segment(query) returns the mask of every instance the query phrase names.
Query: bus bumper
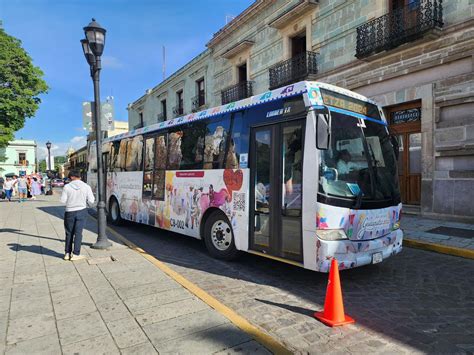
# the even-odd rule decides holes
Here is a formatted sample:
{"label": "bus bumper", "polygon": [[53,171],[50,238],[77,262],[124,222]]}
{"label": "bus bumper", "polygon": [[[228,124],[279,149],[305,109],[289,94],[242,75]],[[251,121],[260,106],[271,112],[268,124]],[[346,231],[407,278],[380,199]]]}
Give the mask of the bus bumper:
{"label": "bus bumper", "polygon": [[386,235],[376,239],[365,241],[354,241],[350,240],[332,241],[325,241],[317,238],[317,263],[318,271],[323,272],[328,272],[332,258],[336,258],[338,262],[340,270],[353,268],[374,263],[380,262],[391,256],[399,253],[402,249],[403,233],[401,229],[397,229]]}

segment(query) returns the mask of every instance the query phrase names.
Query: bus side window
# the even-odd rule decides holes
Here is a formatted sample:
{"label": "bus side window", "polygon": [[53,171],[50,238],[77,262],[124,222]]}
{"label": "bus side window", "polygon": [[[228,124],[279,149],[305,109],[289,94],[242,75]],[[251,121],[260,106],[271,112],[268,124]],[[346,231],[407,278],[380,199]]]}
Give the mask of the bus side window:
{"label": "bus side window", "polygon": [[150,198],[152,194],[153,178],[154,165],[155,153],[155,137],[151,136],[146,137],[144,147],[143,172],[144,170],[143,187],[143,198]]}
{"label": "bus side window", "polygon": [[119,140],[114,142],[112,142],[112,145],[110,149],[110,166],[109,171],[119,171],[117,166],[118,152],[119,154],[120,144]]}
{"label": "bus side window", "polygon": [[154,162],[155,166],[153,182],[153,194],[152,192],[153,199],[160,200],[164,200],[165,194],[165,182],[168,152],[167,147],[167,133],[162,133],[156,136],[155,145],[155,158]]}
{"label": "bus side window", "polygon": [[179,168],[183,170],[202,169],[203,160],[204,138],[206,127],[205,122],[199,121],[185,127],[182,131],[183,133],[181,140],[181,147],[182,157]]}
{"label": "bus side window", "polygon": [[127,137],[126,139],[122,139],[119,144],[119,146],[116,161],[115,168],[114,170],[119,172],[121,171],[125,171],[125,167],[127,151],[127,144],[129,139]]}
{"label": "bus side window", "polygon": [[230,114],[226,114],[224,119],[217,121],[212,121],[208,123],[204,140],[204,160],[203,169],[220,169],[224,168],[224,165],[227,139],[230,126]]}
{"label": "bus side window", "polygon": [[238,112],[234,113],[233,118],[231,124],[231,130],[227,148],[225,167],[227,169],[238,169],[241,150],[241,137],[242,123],[243,111]]}
{"label": "bus side window", "polygon": [[129,139],[127,143],[126,164],[126,171],[136,171],[141,170],[142,161],[143,145],[143,136],[139,135]]}
{"label": "bus side window", "polygon": [[168,133],[168,144],[167,149],[168,147],[167,158],[167,170],[179,170],[182,158],[182,138],[184,134],[182,130],[179,130]]}

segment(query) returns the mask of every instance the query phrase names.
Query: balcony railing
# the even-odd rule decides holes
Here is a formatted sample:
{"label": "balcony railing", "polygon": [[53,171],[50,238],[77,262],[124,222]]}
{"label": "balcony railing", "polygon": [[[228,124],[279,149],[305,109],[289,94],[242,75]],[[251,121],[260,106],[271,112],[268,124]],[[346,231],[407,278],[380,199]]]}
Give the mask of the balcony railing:
{"label": "balcony railing", "polygon": [[400,8],[357,27],[357,34],[356,57],[360,59],[382,51],[389,50],[408,42],[415,40],[423,36],[427,32],[433,29],[443,27],[442,0],[420,0],[402,8]]}
{"label": "balcony railing", "polygon": [[192,111],[195,112],[199,111],[199,109],[205,105],[205,94],[204,92],[200,92],[200,93],[192,98]]}
{"label": "balcony railing", "polygon": [[235,85],[228,87],[221,91],[221,100],[223,105],[232,102],[240,100],[252,96],[253,92],[253,82],[249,81],[243,81]]}
{"label": "balcony railing", "polygon": [[162,113],[158,113],[157,116],[157,122],[161,122],[166,120],[166,117],[164,112],[160,112]]}
{"label": "balcony railing", "polygon": [[173,113],[174,117],[178,117],[184,114],[184,110],[182,105],[178,105],[173,107]]}
{"label": "balcony railing", "polygon": [[27,160],[19,160],[21,161],[16,161],[15,160],[14,165],[19,166],[27,166],[29,165],[29,161]]}
{"label": "balcony railing", "polygon": [[318,72],[318,68],[317,61],[319,54],[314,52],[307,51],[289,59],[279,63],[269,68],[270,88],[271,90],[279,87],[293,83],[310,78],[311,75],[316,75]]}

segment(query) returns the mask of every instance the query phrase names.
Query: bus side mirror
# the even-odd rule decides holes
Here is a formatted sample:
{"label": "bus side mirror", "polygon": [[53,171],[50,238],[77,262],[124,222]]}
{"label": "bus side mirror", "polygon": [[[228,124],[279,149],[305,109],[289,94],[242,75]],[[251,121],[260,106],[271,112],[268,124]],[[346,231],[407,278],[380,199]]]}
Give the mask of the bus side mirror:
{"label": "bus side mirror", "polygon": [[329,109],[325,107],[324,110],[311,110],[310,114],[313,120],[315,128],[316,147],[321,150],[325,150],[329,149],[330,144],[331,126],[331,117]]}

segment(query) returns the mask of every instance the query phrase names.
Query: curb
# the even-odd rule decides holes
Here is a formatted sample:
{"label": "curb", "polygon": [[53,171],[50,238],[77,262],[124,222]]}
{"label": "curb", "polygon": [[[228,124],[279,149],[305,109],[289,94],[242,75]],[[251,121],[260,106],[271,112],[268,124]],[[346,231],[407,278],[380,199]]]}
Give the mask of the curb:
{"label": "curb", "polygon": [[[263,345],[274,354],[292,354],[292,352],[277,340],[249,322],[244,318],[199,287],[166,265],[162,262],[139,247],[109,226],[107,226],[107,231],[112,234],[130,248],[141,254],[145,258],[161,270],[212,308],[227,318],[235,325]],[[95,219],[92,215],[91,217]]]}
{"label": "curb", "polygon": [[403,245],[408,247],[437,252],[438,253],[444,254],[461,257],[469,259],[474,259],[474,250],[469,249],[465,249],[433,243],[423,242],[416,240],[404,238]]}

